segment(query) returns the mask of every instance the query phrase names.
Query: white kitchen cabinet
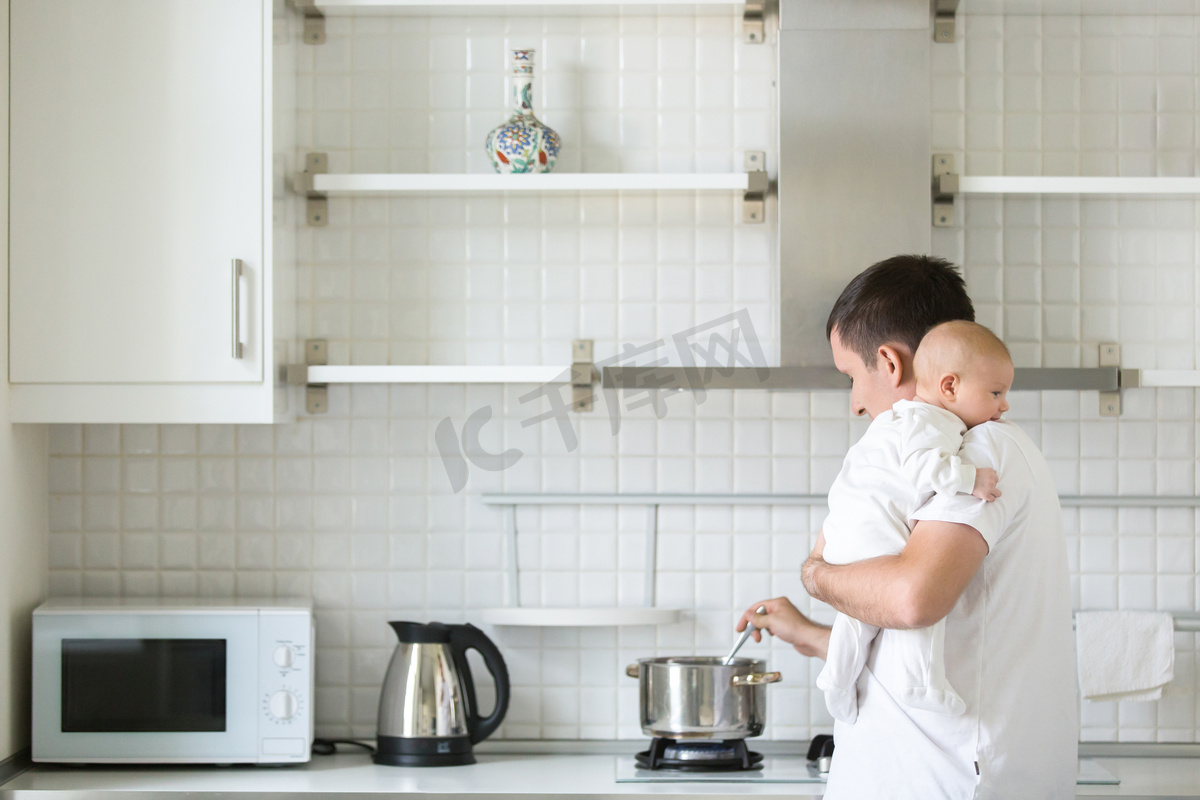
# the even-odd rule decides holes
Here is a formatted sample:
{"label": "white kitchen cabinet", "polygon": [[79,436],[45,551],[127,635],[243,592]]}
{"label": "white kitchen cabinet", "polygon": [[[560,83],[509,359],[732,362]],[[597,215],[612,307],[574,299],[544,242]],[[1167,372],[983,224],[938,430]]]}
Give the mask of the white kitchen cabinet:
{"label": "white kitchen cabinet", "polygon": [[10,38],[10,379],[14,420],[34,422],[271,422],[277,418],[276,361],[289,355],[285,321],[291,319],[286,260],[272,260],[289,254],[286,192],[273,210],[273,152],[284,151],[273,127],[273,105],[283,96],[274,82],[273,58],[285,57],[289,42],[272,48],[274,20],[267,0],[12,0]]}

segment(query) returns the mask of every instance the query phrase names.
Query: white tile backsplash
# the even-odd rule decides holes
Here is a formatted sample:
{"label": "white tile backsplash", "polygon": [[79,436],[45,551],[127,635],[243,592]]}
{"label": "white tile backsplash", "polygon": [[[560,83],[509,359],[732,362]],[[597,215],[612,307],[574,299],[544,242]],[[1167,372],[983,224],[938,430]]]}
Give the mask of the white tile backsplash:
{"label": "white tile backsplash", "polygon": [[[52,426],[50,444],[49,552],[52,594],[241,596],[310,595],[316,601],[318,633],[317,719],[319,734],[373,736],[379,684],[391,645],[388,618],[470,620],[504,600],[503,511],[479,503],[482,491],[823,493],[866,423],[849,417],[846,394],[817,392],[670,394],[623,412],[616,436],[603,409],[573,417],[566,433],[521,398],[534,386],[330,386],[328,415],[275,426]],[[593,338],[598,359],[745,307],[770,359],[777,359],[776,226],[741,226],[732,195],[585,195],[558,197],[333,198],[329,228],[300,230],[299,320],[302,336],[328,338],[331,363],[567,363],[570,339]],[[299,129],[302,149],[325,150],[333,171],[488,171],[482,135],[506,116],[505,49],[515,45],[538,47],[535,108],[566,140],[559,171],[725,171],[740,169],[743,150],[765,150],[771,170],[777,161],[773,45],[743,46],[734,15],[645,17],[331,17],[326,46],[301,49]],[[1195,175],[1198,11],[1189,0],[1177,16],[1061,16],[1065,0],[1030,2],[1046,16],[999,15],[995,0],[968,0],[959,16],[959,43],[933,47],[933,150],[955,153],[965,174]],[[1197,202],[1191,199],[974,197],[961,204],[961,227],[934,230],[934,251],[961,264],[981,320],[1006,337],[1020,366],[1094,366],[1099,341],[1121,342],[1125,367],[1197,369]],[[636,692],[621,668],[644,655],[724,651],[740,609],[763,596],[784,594],[825,622],[833,613],[805,596],[797,572],[826,513],[822,507],[660,507],[657,601],[687,610],[674,626],[609,629],[494,629],[515,684],[504,736],[514,738],[639,738]],[[1041,444],[1062,494],[1195,494],[1200,487],[1195,448],[1200,406],[1193,390],[1126,390],[1121,419],[1099,418],[1095,392],[1017,393],[1010,414]],[[1175,508],[1066,508],[1063,513],[1076,607],[1199,610],[1200,511]],[[520,507],[517,514],[521,598],[527,604],[602,606],[641,604],[644,508]],[[1195,635],[1177,634],[1176,683],[1159,704],[1083,704],[1083,738],[1198,742]],[[772,694],[768,737],[799,740],[830,728],[812,664],[785,646],[751,644],[787,681]],[[455,440],[470,412],[493,410],[479,440],[488,453],[517,448],[522,457],[506,471],[470,470],[465,491],[453,493],[434,434],[448,419]]]}
{"label": "white tile backsplash", "polygon": [[[354,430],[392,409],[391,426],[410,426],[412,408],[434,408],[451,387],[404,387],[342,394],[327,418],[271,428],[175,429],[158,439],[158,452],[93,456],[53,455],[50,469],[58,476],[51,497],[50,559],[55,593],[259,596],[299,591],[315,597],[321,616],[321,698],[371,695],[378,686],[378,661],[388,648],[386,618],[470,619],[477,609],[503,603],[501,511],[478,504],[477,471],[463,494],[425,493],[443,470],[429,431],[440,420],[436,411],[403,441],[413,456],[342,455],[353,448]],[[636,736],[636,727],[584,709],[583,686],[617,691],[620,675],[598,665],[647,654],[720,651],[739,609],[766,594],[788,593],[809,608],[796,574],[824,512],[792,508],[663,507],[659,513],[658,602],[690,609],[681,623],[656,630],[495,630],[521,692],[538,700],[522,707],[505,728],[506,736]],[[862,428],[848,420],[844,395],[822,393],[795,396],[713,392],[704,405],[678,397],[662,421],[647,407],[625,421],[608,469],[633,490],[691,475],[680,491],[728,491],[746,473],[762,469],[761,482],[739,491],[823,491],[840,465],[839,453]],[[1032,433],[1068,481],[1079,474],[1082,489],[1060,484],[1060,491],[1154,493],[1139,476],[1178,469],[1194,474],[1195,397],[1192,390],[1160,390],[1154,419],[1084,419],[1096,395],[1059,392],[1017,396],[1012,415]],[[1200,521],[1193,509],[1084,509],[1064,511],[1078,607],[1189,610],[1197,608],[1194,569]],[[522,598],[525,603],[595,606],[640,603],[644,512],[633,507],[522,508],[518,514]],[[1175,721],[1155,727],[1092,724],[1100,713],[1088,706],[1083,720],[1088,738],[1195,740],[1178,703],[1162,703],[1159,713]],[[593,457],[539,453],[535,441],[522,460],[536,465],[534,490],[556,490],[567,472],[573,489],[606,490],[583,478]],[[828,724],[818,705],[774,705],[771,736],[804,737]],[[373,717],[350,703],[319,699],[321,730],[370,735]],[[172,440],[199,440],[242,455],[228,458],[168,455]],[[87,495],[74,477],[81,463],[117,476]],[[808,670],[784,648],[762,646],[777,665],[788,664],[807,686]],[[110,524],[90,521],[69,509],[82,505],[117,514]],[[322,453],[317,428],[342,431],[343,446]],[[86,439],[92,427],[55,428],[56,443]],[[1160,457],[1157,441],[1187,441],[1171,460]],[[520,407],[492,396],[506,420],[520,420]],[[139,494],[147,471],[159,476],[158,494]],[[1176,687],[1192,693],[1194,673],[1182,671]],[[573,645],[582,636],[630,644]],[[580,698],[578,708],[556,706],[566,691]],[[208,492],[191,478],[206,471],[213,476]],[[710,403],[726,417],[696,417]],[[586,418],[602,440],[608,423]],[[263,429],[273,434],[273,451],[264,454]],[[510,488],[510,473],[500,473],[496,489]],[[790,456],[758,451],[791,447]],[[376,665],[339,671],[346,662]],[[1195,659],[1182,645],[1179,659]],[[167,474],[188,476],[168,484]]]}
{"label": "white tile backsplash", "polygon": [[[331,363],[567,364],[571,339],[594,338],[597,359],[612,355],[623,341],[647,341],[745,307],[768,354],[776,352],[774,225],[742,227],[732,196],[685,194],[465,198],[331,199],[330,227],[300,232],[300,335],[328,339]],[[775,163],[774,45],[749,46],[738,43],[738,17],[719,13],[715,16],[366,18],[329,20],[327,45],[302,52],[299,125],[301,150],[326,150],[332,171],[491,172],[482,144],[486,133],[507,116],[507,47],[538,48],[534,106],[542,119],[565,138],[558,171],[724,172],[741,168],[744,150],[765,150],[769,166]]]}

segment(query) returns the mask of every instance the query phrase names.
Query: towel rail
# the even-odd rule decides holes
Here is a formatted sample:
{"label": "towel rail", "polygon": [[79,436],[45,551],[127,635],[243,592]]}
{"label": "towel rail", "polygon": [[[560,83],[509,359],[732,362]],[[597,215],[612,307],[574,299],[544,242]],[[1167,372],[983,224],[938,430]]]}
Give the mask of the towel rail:
{"label": "towel rail", "polygon": [[1174,629],[1178,632],[1200,632],[1200,613],[1194,612],[1167,612],[1171,614],[1174,620]]}

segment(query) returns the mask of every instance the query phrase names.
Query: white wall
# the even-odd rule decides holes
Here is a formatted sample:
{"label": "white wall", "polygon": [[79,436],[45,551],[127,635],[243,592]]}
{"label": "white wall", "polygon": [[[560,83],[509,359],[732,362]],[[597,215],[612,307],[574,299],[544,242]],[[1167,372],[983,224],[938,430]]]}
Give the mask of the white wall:
{"label": "white wall", "polygon": [[[47,439],[45,426],[16,426],[10,425],[7,386],[0,388],[0,653],[0,760],[29,745],[30,611],[46,594],[47,579],[46,530],[46,477]],[[8,175],[8,0],[0,0],[0,168],[0,174]],[[5,376],[8,368],[7,313],[7,280],[0,281],[0,358]],[[7,179],[0,190],[0,219],[8,219]],[[8,254],[8,231],[1,227],[0,253]]]}

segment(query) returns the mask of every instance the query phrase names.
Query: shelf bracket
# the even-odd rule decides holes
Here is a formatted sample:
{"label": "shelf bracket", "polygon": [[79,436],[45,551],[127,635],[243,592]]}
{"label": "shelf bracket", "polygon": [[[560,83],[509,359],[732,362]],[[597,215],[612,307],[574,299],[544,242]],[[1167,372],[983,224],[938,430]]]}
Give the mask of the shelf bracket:
{"label": "shelf bracket", "polygon": [[955,224],[954,203],[954,196],[959,190],[959,176],[955,171],[953,154],[934,154],[932,160],[932,187],[933,227],[951,227]]}
{"label": "shelf bracket", "polygon": [[290,385],[303,386],[305,390],[305,409],[308,414],[325,414],[328,410],[328,384],[309,383],[309,366],[326,366],[328,362],[327,341],[322,339],[309,339],[304,344],[304,364],[290,364],[286,366],[286,382]]}
{"label": "shelf bracket", "polygon": [[748,181],[748,187],[743,198],[743,223],[752,224],[761,224],[765,222],[765,200],[770,188],[770,183],[765,167],[765,152],[759,151],[747,151],[744,156],[744,167],[747,171]]}
{"label": "shelf bracket", "polygon": [[581,413],[593,411],[595,398],[594,385],[597,379],[597,372],[594,365],[593,340],[574,340],[572,345],[571,383],[572,391],[572,410]]}
{"label": "shelf bracket", "polygon": [[1120,369],[1120,345],[1115,343],[1104,343],[1099,346],[1099,366],[1104,367],[1117,367],[1117,379],[1118,389],[1114,391],[1103,391],[1099,393],[1099,416],[1120,416],[1123,410],[1121,392],[1126,389],[1142,388],[1143,378],[1142,369]]}
{"label": "shelf bracket", "polygon": [[763,44],[766,38],[765,33],[765,0],[746,0],[743,15],[743,36],[745,44]]}
{"label": "shelf bracket", "polygon": [[[1114,391],[1103,391],[1099,393],[1099,416],[1116,417],[1121,415],[1122,409],[1121,388],[1133,388],[1140,383],[1140,371],[1134,370],[1118,370],[1118,389]],[[1099,347],[1099,367],[1120,367],[1120,345],[1116,343],[1102,343]],[[1127,379],[1130,385],[1125,385]]]}
{"label": "shelf bracket", "polygon": [[305,155],[305,168],[303,172],[294,173],[292,180],[292,188],[294,192],[306,195],[306,224],[311,227],[323,227],[328,225],[328,200],[326,195],[314,190],[314,176],[318,174],[324,174],[328,172],[328,158],[326,153],[320,152],[310,152]]}
{"label": "shelf bracket", "polygon": [[935,42],[944,44],[956,42],[956,13],[960,0],[933,0],[934,22],[933,38]]}
{"label": "shelf bracket", "polygon": [[302,40],[305,44],[314,45],[324,44],[326,40],[325,17],[316,6],[316,0],[288,0],[290,6],[296,11],[302,14],[304,22],[303,27]]}

